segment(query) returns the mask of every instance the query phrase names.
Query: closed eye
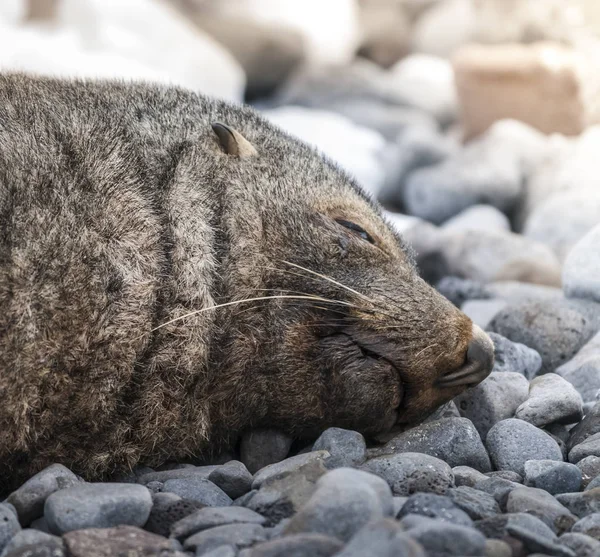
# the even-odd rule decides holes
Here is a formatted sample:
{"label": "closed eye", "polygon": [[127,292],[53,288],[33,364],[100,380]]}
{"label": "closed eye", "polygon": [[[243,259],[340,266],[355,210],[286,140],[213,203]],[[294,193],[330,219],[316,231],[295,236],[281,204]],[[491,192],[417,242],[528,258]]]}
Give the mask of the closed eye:
{"label": "closed eye", "polygon": [[375,241],[371,235],[360,226],[352,222],[341,219],[335,219],[337,223],[351,231],[362,239],[374,245],[375,245]]}

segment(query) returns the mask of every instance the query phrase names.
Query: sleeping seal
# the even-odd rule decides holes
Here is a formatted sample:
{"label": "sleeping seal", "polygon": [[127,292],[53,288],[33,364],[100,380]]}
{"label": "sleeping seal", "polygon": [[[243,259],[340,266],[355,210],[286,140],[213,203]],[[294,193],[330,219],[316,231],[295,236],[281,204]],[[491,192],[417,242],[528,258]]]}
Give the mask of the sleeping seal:
{"label": "sleeping seal", "polygon": [[369,434],[385,431],[395,424],[419,421],[435,408],[486,377],[493,364],[493,347],[488,337],[461,312],[418,277],[407,247],[349,176],[307,146],[276,129],[251,110],[208,99],[188,91],[151,85],[51,80],[17,74],[0,76],[0,481],[12,486],[52,462],[61,462],[88,479],[99,479],[141,463],[156,465],[168,459],[196,458],[231,443],[247,428],[274,426],[297,437],[309,437],[332,425]]}

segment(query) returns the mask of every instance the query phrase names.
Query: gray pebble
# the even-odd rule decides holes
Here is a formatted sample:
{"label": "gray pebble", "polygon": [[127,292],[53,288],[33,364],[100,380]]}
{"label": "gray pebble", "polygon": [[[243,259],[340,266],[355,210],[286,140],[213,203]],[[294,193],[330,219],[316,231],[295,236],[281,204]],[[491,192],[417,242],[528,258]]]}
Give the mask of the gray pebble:
{"label": "gray pebble", "polygon": [[489,457],[479,435],[472,422],[465,418],[449,418],[418,426],[396,436],[378,451],[380,455],[406,452],[427,454],[442,460],[452,467],[462,465],[471,467],[483,472],[491,471],[491,466]]}
{"label": "gray pebble", "polygon": [[600,553],[600,542],[584,534],[578,533],[565,533],[559,538],[559,542],[565,546],[573,550],[578,557],[597,557]]}
{"label": "gray pebble", "polygon": [[600,280],[599,276],[600,262],[600,257],[598,253],[598,245],[600,245],[600,224],[589,231],[584,237],[580,239],[570,251],[564,263],[563,276],[563,288],[566,296],[600,302]]}
{"label": "gray pebble", "polygon": [[424,516],[437,519],[454,524],[472,527],[473,522],[469,515],[455,505],[452,499],[448,497],[429,493],[417,493],[410,496],[405,504],[402,508],[397,516],[399,518],[411,514]]}
{"label": "gray pebble", "polygon": [[577,557],[574,552],[567,547],[561,545],[555,541],[539,535],[529,529],[514,525],[508,525],[507,530],[510,535],[522,542],[525,547],[530,553],[537,552],[543,555],[547,555],[555,557]]}
{"label": "gray pebble", "polygon": [[502,508],[504,508],[509,494],[512,490],[522,487],[520,484],[500,478],[485,478],[487,479],[475,484],[474,489],[485,492],[492,496]]}
{"label": "gray pebble", "polygon": [[4,503],[0,503],[0,552],[5,548],[10,541],[21,529],[14,507]]}
{"label": "gray pebble", "polygon": [[456,307],[460,308],[466,301],[475,300],[487,300],[493,297],[487,289],[486,285],[478,281],[452,276],[448,276],[443,278],[437,283],[436,288],[439,292],[452,302]]}
{"label": "gray pebble", "polygon": [[551,540],[556,540],[556,535],[550,527],[541,520],[530,514],[521,512],[519,513],[511,513],[501,514],[481,520],[475,522],[475,527],[488,538],[499,539],[507,538],[509,527],[519,527],[532,532],[541,537]]}
{"label": "gray pebble", "polygon": [[231,499],[236,499],[241,496],[250,491],[253,481],[253,477],[243,463],[233,460],[218,467],[209,475],[207,479],[212,482],[224,491]]}
{"label": "gray pebble", "polygon": [[238,554],[236,548],[230,545],[222,545],[205,553],[205,552],[201,553],[202,557],[236,557]]}
{"label": "gray pebble", "polygon": [[185,550],[195,550],[197,554],[202,554],[223,545],[231,545],[237,548],[244,548],[266,540],[266,534],[263,527],[257,524],[242,524],[231,524],[214,527],[197,533],[184,540],[183,545]]}
{"label": "gray pebble", "polygon": [[187,477],[189,478],[172,479],[165,482],[162,488],[163,492],[173,493],[183,498],[197,502],[207,506],[218,507],[231,505],[232,499],[221,489],[208,479],[196,477]]}
{"label": "gray pebble", "polygon": [[361,470],[372,473],[384,479],[391,488],[394,495],[407,496],[417,492],[429,492],[441,495],[445,494],[449,488],[453,486],[453,475],[450,466],[440,459],[424,454],[407,452],[373,458],[362,466]]}
{"label": "gray pebble", "polygon": [[489,324],[498,313],[507,306],[507,302],[499,299],[492,299],[488,300],[471,300],[464,303],[461,308],[461,311],[467,315],[474,323],[484,330],[487,330]]}
{"label": "gray pebble", "polygon": [[562,452],[557,442],[546,433],[529,423],[516,419],[508,419],[497,423],[490,430],[486,440],[486,444],[495,467],[501,470],[511,470],[523,476],[525,462],[534,459],[563,461]]}
{"label": "gray pebble", "polygon": [[581,395],[584,402],[595,402],[596,398],[596,394],[600,391],[600,333],[597,333],[589,342],[583,346],[575,356],[570,360],[556,369],[556,373],[561,376],[573,385]]}
{"label": "gray pebble", "polygon": [[485,554],[484,552],[485,557],[513,557],[513,553],[512,548],[507,542],[501,540],[491,539],[486,540]]}
{"label": "gray pebble", "polygon": [[337,552],[343,548],[343,544],[338,540],[334,538],[320,534],[310,533],[303,533],[288,536],[275,540],[268,541],[255,546],[248,553],[248,557],[329,557],[335,554],[338,557],[342,554]]}
{"label": "gray pebble", "polygon": [[473,520],[479,520],[500,514],[501,510],[497,502],[492,495],[480,490],[465,486],[453,488],[448,491],[448,496],[458,508],[462,510]]}
{"label": "gray pebble", "polygon": [[87,528],[108,528],[121,525],[143,526],[149,517],[152,506],[152,498],[148,489],[143,486],[134,484],[97,483],[95,484],[82,484],[54,492],[46,501],[44,509],[44,514],[52,533],[61,535],[67,532]]}
{"label": "gray pebble", "polygon": [[157,482],[161,484],[169,480],[193,478],[197,479],[202,478],[206,479],[219,466],[215,465],[211,465],[207,466],[188,466],[181,468],[177,468],[159,471],[145,472],[138,477],[138,483],[145,485],[150,489],[152,484]]}
{"label": "gray pebble", "polygon": [[148,519],[144,527],[148,531],[167,537],[173,524],[185,517],[193,513],[204,506],[200,503],[188,499],[184,499],[172,493],[161,493],[153,495],[153,506]]}
{"label": "gray pebble", "polygon": [[516,483],[523,484],[523,477],[519,474],[510,470],[499,470],[497,471],[493,471],[485,474],[486,477],[495,478],[499,478],[510,481]]}
{"label": "gray pebble", "polygon": [[454,475],[454,482],[457,487],[464,486],[473,487],[479,482],[486,479],[488,476],[470,467],[466,466],[458,466],[451,469]]}
{"label": "gray pebble", "polygon": [[259,470],[254,476],[252,485],[252,489],[257,489],[268,479],[285,474],[290,473],[311,462],[316,461],[324,462],[330,455],[328,451],[314,451],[308,453],[297,455],[267,466]]}
{"label": "gray pebble", "polygon": [[600,512],[600,487],[583,492],[559,494],[555,498],[574,515],[582,518],[591,514]]}
{"label": "gray pebble", "polygon": [[242,438],[240,448],[240,458],[250,472],[253,474],[265,467],[284,460],[287,456],[291,447],[293,440],[290,436],[277,430],[269,429],[256,429],[245,434]]}
{"label": "gray pebble", "polygon": [[313,451],[325,450],[329,452],[331,456],[325,462],[327,468],[331,469],[341,467],[354,466],[358,466],[364,462],[366,458],[366,443],[364,437],[359,433],[354,431],[337,428],[329,428],[317,439],[313,446]]}
{"label": "gray pebble", "polygon": [[587,438],[582,442],[572,447],[572,448],[569,452],[569,462],[576,463],[585,458],[591,456],[600,457],[600,433],[596,433]]}
{"label": "gray pebble", "polygon": [[600,513],[592,513],[577,521],[573,526],[571,530],[574,533],[580,533],[585,534],[597,540],[600,540]]}
{"label": "gray pebble", "polygon": [[22,547],[43,544],[49,546],[47,547],[53,546],[62,550],[63,546],[62,538],[31,529],[23,529],[15,534],[5,547],[3,551],[0,551],[0,557],[4,557],[13,551]]}
{"label": "gray pebble", "polygon": [[575,446],[582,443],[587,439],[593,435],[600,432],[600,402],[597,402],[585,415],[582,421],[571,429],[567,445],[569,450]]}
{"label": "gray pebble", "polygon": [[522,487],[513,490],[509,493],[506,504],[506,512],[513,513],[525,512],[538,518],[547,524],[552,530],[558,534],[568,531],[575,522],[578,519],[572,514],[551,495],[545,491],[540,489],[527,487]]}
{"label": "gray pebble", "polygon": [[582,459],[575,464],[581,470],[582,474],[582,487],[586,488],[593,479],[600,475],[600,457],[594,456],[589,456]]}
{"label": "gray pebble", "polygon": [[595,477],[597,478],[592,479],[589,484],[585,487],[584,491],[586,491],[600,487],[600,476]]}
{"label": "gray pebble", "polygon": [[[51,543],[39,543],[37,544],[24,546],[13,550],[9,553],[6,554],[6,557],[66,557],[66,553],[64,549]],[[80,557],[76,555],[73,557]]]}
{"label": "gray pebble", "polygon": [[513,372],[492,372],[485,380],[474,387],[463,392],[455,400],[461,415],[471,420],[482,439],[486,438],[488,432],[495,423],[513,417],[519,405],[527,399],[529,391],[529,383],[523,375]]}
{"label": "gray pebble", "polygon": [[578,422],[583,418],[583,402],[581,396],[570,383],[555,373],[548,373],[534,379],[530,384],[528,397],[516,410],[515,417],[521,419],[539,427],[554,423],[568,424]]}
{"label": "gray pebble", "polygon": [[497,333],[490,332],[488,333],[494,344],[495,352],[495,360],[492,372],[513,372],[518,373],[524,376],[529,380],[533,379],[538,373],[542,366],[542,359],[539,353],[535,350],[523,344],[512,341]]}
{"label": "gray pebble", "polygon": [[28,525],[34,520],[42,516],[44,508],[44,504],[49,495],[55,491],[73,486],[81,481],[76,475],[63,465],[59,464],[53,464],[32,477],[14,492],[10,494],[6,501],[11,504],[16,508],[21,524]]}
{"label": "gray pebble", "polygon": [[394,496],[393,499],[393,512],[392,516],[397,517],[399,513],[404,505],[408,500],[408,496]]}
{"label": "gray pebble", "polygon": [[581,490],[582,478],[582,472],[577,466],[567,463],[548,460],[530,460],[525,463],[524,468],[525,477],[524,482],[526,486],[542,489],[553,495],[561,493],[574,492]]}

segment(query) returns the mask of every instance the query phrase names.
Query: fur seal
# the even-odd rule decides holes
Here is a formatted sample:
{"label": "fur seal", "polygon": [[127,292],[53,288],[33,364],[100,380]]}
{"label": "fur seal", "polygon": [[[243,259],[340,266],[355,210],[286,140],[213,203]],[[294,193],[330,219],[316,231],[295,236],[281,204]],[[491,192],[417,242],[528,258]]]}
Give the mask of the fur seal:
{"label": "fur seal", "polygon": [[257,113],[175,88],[137,84],[57,80],[0,74],[0,482],[13,486],[53,462],[61,462],[88,479],[100,479],[142,463],[154,466],[168,459],[194,458],[230,444],[247,428],[273,426],[297,437],[309,437],[333,425],[372,434],[389,429],[393,424],[419,421],[437,407],[487,376],[493,364],[493,346],[487,336],[449,302],[418,277],[408,249],[383,218],[380,210],[343,171],[308,147],[267,123]]}

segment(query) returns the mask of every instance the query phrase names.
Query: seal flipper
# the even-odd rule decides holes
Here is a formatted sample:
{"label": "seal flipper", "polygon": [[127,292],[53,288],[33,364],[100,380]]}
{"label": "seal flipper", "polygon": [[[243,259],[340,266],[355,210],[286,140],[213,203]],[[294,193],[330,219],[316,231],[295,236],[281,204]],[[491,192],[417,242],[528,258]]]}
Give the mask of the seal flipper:
{"label": "seal flipper", "polygon": [[247,140],[238,132],[234,129],[222,123],[217,122],[210,125],[211,126],[217,137],[222,150],[228,155],[237,156],[241,159],[249,158],[258,155],[258,153],[252,144]]}

